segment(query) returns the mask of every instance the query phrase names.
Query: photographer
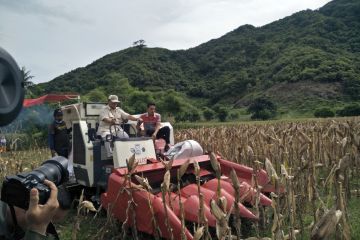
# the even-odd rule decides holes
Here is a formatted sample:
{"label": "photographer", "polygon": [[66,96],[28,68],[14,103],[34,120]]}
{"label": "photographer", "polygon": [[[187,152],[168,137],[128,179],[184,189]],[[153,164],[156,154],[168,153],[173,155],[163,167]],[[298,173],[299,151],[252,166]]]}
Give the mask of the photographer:
{"label": "photographer", "polygon": [[[71,204],[71,199],[68,192],[60,184],[64,183],[68,178],[67,165],[67,159],[58,156],[57,159],[45,161],[42,166],[28,174],[19,174],[15,176],[6,177],[1,188],[0,215],[0,239],[23,239],[27,240],[46,239],[58,239],[55,229],[51,222],[62,218]],[[0,84],[0,103],[0,122],[0,126],[4,126],[12,122],[21,111],[24,97],[24,79],[17,64],[10,54],[0,47]],[[21,209],[13,206],[23,206]]]}
{"label": "photographer", "polygon": [[48,180],[43,181],[51,190],[50,198],[48,200],[44,205],[39,204],[39,197],[38,190],[34,188],[30,191],[30,201],[28,210],[20,209],[22,208],[13,207],[13,209],[5,203],[0,201],[0,239],[23,239],[27,240],[48,239],[59,239],[52,223],[63,219],[71,205],[69,194],[61,185],[58,189],[54,183]]}

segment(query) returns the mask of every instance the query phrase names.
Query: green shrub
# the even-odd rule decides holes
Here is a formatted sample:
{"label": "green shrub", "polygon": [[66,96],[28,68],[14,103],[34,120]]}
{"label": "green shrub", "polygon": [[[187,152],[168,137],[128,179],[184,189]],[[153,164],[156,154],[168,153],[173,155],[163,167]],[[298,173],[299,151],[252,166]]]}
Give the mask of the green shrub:
{"label": "green shrub", "polygon": [[346,106],[342,109],[341,109],[336,112],[338,116],[359,116],[360,114],[360,105],[358,104],[353,104]]}
{"label": "green shrub", "polygon": [[196,108],[189,108],[180,112],[175,115],[175,120],[178,122],[183,122],[187,121],[194,122],[199,121],[201,118],[201,116],[199,112]]}
{"label": "green shrub", "polygon": [[259,111],[258,111],[252,114],[251,119],[256,120],[264,120],[271,119],[273,117],[273,113],[270,113],[272,112],[266,109],[264,109]]}
{"label": "green shrub", "polygon": [[238,113],[240,112],[231,112],[229,117],[231,120],[235,120],[238,119],[240,114]]}
{"label": "green shrub", "polygon": [[316,109],[314,113],[314,116],[320,118],[334,117],[335,115],[334,111],[331,109],[327,107],[323,107],[323,108]]}
{"label": "green shrub", "polygon": [[205,107],[203,111],[203,115],[205,119],[205,120],[209,121],[215,118],[216,114],[214,110],[211,109],[206,107],[206,109]]}
{"label": "green shrub", "polygon": [[84,98],[90,102],[107,102],[107,97],[104,92],[97,88],[94,89],[89,92],[89,93],[84,96]]}
{"label": "green shrub", "polygon": [[250,113],[252,113],[251,119],[256,119],[265,120],[273,118],[276,116],[277,108],[277,106],[271,101],[267,99],[261,97],[256,99],[250,104],[250,105],[247,110]]}
{"label": "green shrub", "polygon": [[229,113],[228,111],[229,110],[223,107],[220,107],[218,110],[217,114],[219,119],[221,122],[225,122],[227,118]]}

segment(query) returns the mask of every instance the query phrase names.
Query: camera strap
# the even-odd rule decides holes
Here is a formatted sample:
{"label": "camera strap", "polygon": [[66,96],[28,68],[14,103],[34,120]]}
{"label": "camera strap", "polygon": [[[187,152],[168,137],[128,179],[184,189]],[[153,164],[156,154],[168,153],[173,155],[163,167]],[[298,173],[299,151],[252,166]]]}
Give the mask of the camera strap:
{"label": "camera strap", "polygon": [[55,227],[51,221],[47,227],[47,228],[46,232],[48,236],[49,234],[53,236],[51,237],[54,237],[54,239],[58,240],[60,239],[57,232]]}
{"label": "camera strap", "polygon": [[13,223],[16,228],[18,226],[17,221],[17,219],[15,213],[14,206],[12,205],[8,205],[11,213]]}
{"label": "camera strap", "polygon": [[19,239],[23,239],[24,235],[25,237],[25,232],[22,230],[18,224],[15,212],[14,207],[13,205],[8,205],[10,210],[14,227],[13,230],[11,234],[12,238],[16,240]]}

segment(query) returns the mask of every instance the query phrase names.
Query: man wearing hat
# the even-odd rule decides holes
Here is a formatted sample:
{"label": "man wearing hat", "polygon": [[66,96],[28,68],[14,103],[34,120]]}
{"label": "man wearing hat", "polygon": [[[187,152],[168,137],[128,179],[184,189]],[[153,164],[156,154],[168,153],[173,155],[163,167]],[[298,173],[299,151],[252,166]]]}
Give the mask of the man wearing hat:
{"label": "man wearing hat", "polygon": [[[106,136],[110,134],[110,127],[113,125],[120,124],[128,120],[137,121],[141,121],[141,118],[138,118],[127,113],[117,106],[119,102],[118,96],[114,95],[110,95],[108,98],[108,104],[103,110],[100,114],[99,119],[99,126],[97,134],[101,136],[105,140]],[[128,134],[119,126],[116,130],[117,137],[122,138],[129,138]],[[105,141],[105,147],[107,152],[108,157],[112,157],[112,151],[109,142]],[[113,129],[115,133],[115,129]]]}
{"label": "man wearing hat", "polygon": [[58,155],[67,158],[70,152],[70,137],[71,127],[69,130],[66,126],[66,124],[63,120],[63,113],[61,109],[56,109],[53,114],[54,118],[54,120],[52,124],[50,124],[49,128],[48,141],[52,156]]}

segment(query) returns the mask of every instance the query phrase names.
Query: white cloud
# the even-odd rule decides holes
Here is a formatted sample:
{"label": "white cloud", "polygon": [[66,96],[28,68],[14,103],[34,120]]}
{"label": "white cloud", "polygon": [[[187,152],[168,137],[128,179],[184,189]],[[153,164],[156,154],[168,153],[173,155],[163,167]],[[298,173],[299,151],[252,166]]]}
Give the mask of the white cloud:
{"label": "white cloud", "polygon": [[20,0],[14,1],[0,0],[0,45],[11,53],[21,66],[26,66],[35,77],[34,82],[43,82],[48,81],[75,68],[84,66],[105,55],[131,46],[135,40],[144,39],[149,47],[161,47],[171,49],[185,49],[196,46],[213,38],[217,38],[238,27],[245,24],[251,24],[255,26],[261,26],[301,10],[319,8],[330,0],[279,0],[275,1],[267,0],[158,0],[151,1],[145,0],[134,0],[130,1],[112,0],[103,1],[73,0],[52,1],[42,0]]}

